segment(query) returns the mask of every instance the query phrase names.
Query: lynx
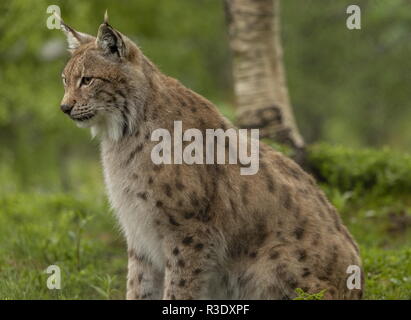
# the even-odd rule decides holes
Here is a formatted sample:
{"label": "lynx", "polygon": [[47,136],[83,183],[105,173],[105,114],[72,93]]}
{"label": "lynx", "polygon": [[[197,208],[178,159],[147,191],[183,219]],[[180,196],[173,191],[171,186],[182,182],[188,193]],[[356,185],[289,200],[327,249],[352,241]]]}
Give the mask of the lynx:
{"label": "lynx", "polygon": [[62,22],[62,29],[66,34],[71,55],[62,75],[65,91],[60,108],[79,126],[91,129],[92,135],[101,139],[101,155],[108,197],[127,241],[128,261],[127,299],[293,299],[296,295],[295,289],[300,288],[309,293],[317,293],[325,288],[325,299],[361,299],[362,289],[347,289],[347,268],[351,265],[361,266],[358,247],[342,222],[338,214],[310,175],[304,172],[295,162],[264,144],[260,144],[258,173],[251,175],[240,175],[241,164],[154,164],[149,155],[156,142],[151,140],[151,133],[157,128],[165,128],[172,132],[173,121],[182,121],[183,129],[196,128],[203,132],[209,128],[226,130],[233,127],[211,102],[186,87],[176,80],[163,74],[130,39],[112,27],[106,15],[96,37],[78,32]]}

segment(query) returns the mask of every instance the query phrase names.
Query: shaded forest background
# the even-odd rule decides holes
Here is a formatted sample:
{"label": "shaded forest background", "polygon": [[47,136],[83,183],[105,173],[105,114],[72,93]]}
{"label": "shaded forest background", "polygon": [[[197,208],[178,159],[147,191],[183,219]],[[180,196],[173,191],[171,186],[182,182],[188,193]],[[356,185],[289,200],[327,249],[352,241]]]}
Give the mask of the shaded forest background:
{"label": "shaded forest background", "polygon": [[[62,31],[46,29],[47,7],[52,4],[60,6],[62,16],[66,23],[80,31],[95,35],[107,8],[113,26],[137,42],[145,53],[161,70],[214,102],[226,116],[234,120],[231,64],[222,0],[129,0],[113,1],[103,0],[81,1],[11,0],[0,3],[0,299],[123,299],[125,290],[126,258],[125,245],[106,200],[99,158],[98,140],[92,140],[89,131],[77,128],[60,110],[59,105],[64,92],[60,74],[68,58]],[[351,31],[346,28],[346,9],[352,0],[282,0],[281,18],[284,58],[290,96],[299,128],[309,146],[309,158],[318,175],[322,187],[359,243],[366,272],[366,299],[411,299],[411,157],[409,153],[411,142],[411,3],[407,0],[356,0],[362,11],[362,29]],[[58,264],[63,270],[63,290],[48,290],[45,285],[47,276],[43,271],[49,264]]]}

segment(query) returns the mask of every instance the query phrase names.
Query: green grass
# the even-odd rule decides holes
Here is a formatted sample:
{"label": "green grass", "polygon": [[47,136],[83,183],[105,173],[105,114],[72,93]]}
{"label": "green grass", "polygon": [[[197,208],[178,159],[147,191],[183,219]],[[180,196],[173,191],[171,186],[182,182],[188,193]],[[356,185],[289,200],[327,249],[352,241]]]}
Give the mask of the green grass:
{"label": "green grass", "polygon": [[[10,187],[10,180],[0,179],[0,292],[0,299],[123,299],[125,295],[126,269],[127,261],[125,244],[115,218],[108,208],[99,167],[96,163],[92,163],[95,173],[90,173],[87,167],[76,172],[82,183],[64,192],[48,190],[46,185],[36,188]],[[344,221],[359,244],[366,274],[365,299],[411,299],[411,200],[409,186],[403,176],[408,176],[409,157],[396,155],[394,161],[387,152],[356,151],[326,146],[317,146],[311,150],[311,162],[322,175],[321,186],[338,209]],[[58,265],[61,269],[61,290],[49,290],[46,286],[48,275],[44,272],[49,265]],[[393,177],[402,183],[402,188],[390,187]],[[300,292],[299,299],[316,299],[320,296],[312,297]],[[379,177],[366,184],[360,181],[364,177]],[[381,174],[381,170],[390,174]]]}
{"label": "green grass", "polygon": [[360,246],[361,254],[366,274],[365,299],[411,299],[411,156],[386,149],[380,150],[365,149],[357,150],[339,146],[331,146],[324,144],[310,146],[309,153],[309,162],[314,171],[320,178],[322,187],[331,201],[338,209],[344,221]]}
{"label": "green grass", "polygon": [[[126,270],[126,256],[125,247],[115,222],[108,209],[101,189],[101,195],[67,194],[51,194],[27,193],[2,195],[0,202],[0,291],[0,299],[120,299],[124,297]],[[44,272],[49,265],[58,265],[61,270],[61,290],[49,290],[46,285],[48,275]]]}
{"label": "green grass", "polygon": [[[372,201],[366,196],[363,200],[345,200],[345,204],[340,208],[340,212],[348,228],[359,244],[365,272],[365,299],[411,299],[411,220],[409,200],[400,197],[395,200],[391,197]],[[328,195],[334,204],[340,201],[340,195],[336,197]],[[330,193],[327,187],[325,192]]]}

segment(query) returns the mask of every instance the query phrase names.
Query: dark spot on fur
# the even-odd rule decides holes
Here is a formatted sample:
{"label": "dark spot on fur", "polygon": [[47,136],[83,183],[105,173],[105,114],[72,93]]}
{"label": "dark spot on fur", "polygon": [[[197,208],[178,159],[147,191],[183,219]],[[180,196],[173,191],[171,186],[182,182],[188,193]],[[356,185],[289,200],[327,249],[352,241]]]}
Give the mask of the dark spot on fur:
{"label": "dark spot on fur", "polygon": [[145,200],[147,200],[147,192],[139,192],[138,194],[137,192],[137,196],[142,199]]}
{"label": "dark spot on fur", "polygon": [[331,255],[327,264],[325,268],[325,272],[327,276],[331,276],[334,272],[334,266],[335,266],[338,259],[338,248],[337,246],[333,246],[330,251],[331,253]]}
{"label": "dark spot on fur", "polygon": [[314,234],[313,241],[312,239],[312,244],[313,246],[317,246],[318,245],[321,238],[320,234]]}
{"label": "dark spot on fur", "polygon": [[186,283],[186,280],[185,279],[181,279],[178,284],[179,287],[184,287]]}
{"label": "dark spot on fur", "polygon": [[308,277],[311,273],[308,268],[303,268],[302,278],[303,276],[303,278]]}
{"label": "dark spot on fur", "polygon": [[175,184],[177,189],[180,191],[184,189],[185,187],[181,182],[177,181]]}
{"label": "dark spot on fur", "polygon": [[297,251],[298,259],[298,261],[304,261],[306,259],[307,255],[306,250],[302,249],[301,249]]}
{"label": "dark spot on fur", "polygon": [[197,275],[202,272],[202,269],[198,268],[194,270],[193,273],[195,275]]}
{"label": "dark spot on fur", "polygon": [[176,226],[180,226],[180,225],[175,219],[172,215],[168,215],[169,223],[172,225]]}
{"label": "dark spot on fur", "polygon": [[270,259],[273,259],[274,260],[278,258],[279,256],[279,252],[277,251],[275,251],[270,254]]}
{"label": "dark spot on fur", "polygon": [[[151,119],[154,120],[156,120],[158,117],[158,112],[157,114],[156,110],[154,110],[151,115]],[[149,138],[149,137],[147,134],[145,138],[147,141]]]}
{"label": "dark spot on fur", "polygon": [[205,200],[203,203],[207,204],[205,205],[207,206],[199,210],[197,217],[200,221],[206,222],[210,221],[211,217],[209,213],[210,202],[209,204],[208,200]]}
{"label": "dark spot on fur", "polygon": [[162,201],[156,201],[156,205],[155,203],[156,207],[162,207],[163,205]]}
{"label": "dark spot on fur", "polygon": [[143,273],[139,273],[138,276],[138,283],[142,283],[141,282],[143,278]]}
{"label": "dark spot on fur", "polygon": [[177,263],[179,267],[183,267],[181,268],[185,267],[185,261],[181,259],[179,259]]}
{"label": "dark spot on fur", "polygon": [[193,218],[195,214],[193,213],[195,212],[186,212],[184,213],[184,217],[185,219],[189,219]]}
{"label": "dark spot on fur", "polygon": [[291,277],[286,280],[286,284],[291,288],[294,289],[298,287],[298,282],[295,278]]}
{"label": "dark spot on fur", "polygon": [[199,251],[203,249],[204,245],[202,243],[198,243],[194,246],[195,250]]}
{"label": "dark spot on fur", "polygon": [[147,262],[147,260],[145,256],[141,255],[135,255],[135,259],[140,262]]}
{"label": "dark spot on fur", "polygon": [[175,247],[172,252],[174,255],[178,255],[179,253],[179,249],[176,247]]}
{"label": "dark spot on fur", "polygon": [[190,202],[194,207],[198,207],[199,205],[199,200],[198,200],[196,195],[194,192],[191,197]]}
{"label": "dark spot on fur", "polygon": [[249,256],[252,258],[256,258],[257,254],[257,252],[253,251],[255,252],[251,252]]}
{"label": "dark spot on fur", "polygon": [[127,166],[132,162],[138,151],[137,148],[133,150],[129,155],[125,163],[126,167]]}
{"label": "dark spot on fur", "polygon": [[298,217],[300,214],[301,209],[300,209],[299,205],[296,205],[294,208],[293,212],[295,217]]}
{"label": "dark spot on fur", "polygon": [[274,183],[272,180],[267,180],[267,185],[269,192],[274,193],[275,190]]}
{"label": "dark spot on fur", "polygon": [[290,190],[285,190],[284,193],[284,200],[283,205],[285,209],[290,210],[292,205],[292,200],[291,195],[289,191]]}
{"label": "dark spot on fur", "polygon": [[186,101],[182,98],[179,97],[179,101],[182,107],[186,107],[187,105]]}
{"label": "dark spot on fur", "polygon": [[287,265],[285,263],[282,263],[278,264],[276,268],[276,272],[280,279],[285,279],[286,273],[287,275],[286,269],[287,271]]}
{"label": "dark spot on fur", "polygon": [[186,237],[182,240],[182,243],[185,245],[189,245],[193,242],[193,238],[192,236],[188,236]]}
{"label": "dark spot on fur", "polygon": [[162,164],[157,164],[159,165],[154,165],[153,168],[153,170],[158,172],[159,171],[165,166]]}
{"label": "dark spot on fur", "polygon": [[303,228],[299,227],[298,227],[294,230],[294,234],[295,236],[298,240],[302,239],[303,235],[305,231]]}
{"label": "dark spot on fur", "polygon": [[172,193],[171,186],[168,184],[164,184],[163,189],[164,187],[164,191],[166,195],[167,196],[171,198],[172,197]]}

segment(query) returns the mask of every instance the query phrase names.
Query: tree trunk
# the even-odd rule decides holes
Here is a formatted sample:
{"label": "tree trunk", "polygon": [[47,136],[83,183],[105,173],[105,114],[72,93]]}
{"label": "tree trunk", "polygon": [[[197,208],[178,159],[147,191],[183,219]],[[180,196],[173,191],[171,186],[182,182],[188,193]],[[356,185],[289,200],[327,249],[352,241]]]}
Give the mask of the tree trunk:
{"label": "tree trunk", "polygon": [[304,141],[298,130],[293,114],[288,93],[283,63],[283,52],[281,43],[280,26],[279,0],[225,0],[225,10],[228,29],[230,47],[232,52],[234,86],[237,108],[237,125],[242,128],[260,128],[260,138],[271,138],[278,142],[292,147],[295,152],[295,160],[301,164],[304,157]]}

